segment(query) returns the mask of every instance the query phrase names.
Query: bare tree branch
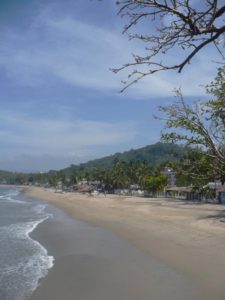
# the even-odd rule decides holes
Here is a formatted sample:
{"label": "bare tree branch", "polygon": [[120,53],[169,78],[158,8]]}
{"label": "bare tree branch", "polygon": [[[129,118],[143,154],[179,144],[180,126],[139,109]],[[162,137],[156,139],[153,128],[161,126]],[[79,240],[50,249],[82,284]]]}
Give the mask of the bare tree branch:
{"label": "bare tree branch", "polygon": [[[134,61],[130,63],[124,64],[122,67],[111,70],[116,73],[128,68],[133,68],[128,77],[128,80],[123,82],[126,86],[121,90],[123,91],[128,87],[142,79],[144,77],[157,72],[165,70],[176,70],[181,73],[185,66],[191,62],[194,56],[205,47],[210,44],[214,45],[224,60],[223,48],[225,39],[225,27],[223,17],[225,13],[225,5],[219,4],[217,0],[202,0],[200,4],[191,4],[189,0],[121,0],[116,2],[119,8],[118,14],[128,20],[124,28],[123,33],[127,34],[130,39],[135,39],[143,42],[147,44],[146,51],[146,55],[133,55]],[[176,49],[181,51],[184,57],[182,61],[171,65],[164,63],[165,54]],[[151,32],[146,34],[132,32],[138,25],[147,22],[151,25]]]}

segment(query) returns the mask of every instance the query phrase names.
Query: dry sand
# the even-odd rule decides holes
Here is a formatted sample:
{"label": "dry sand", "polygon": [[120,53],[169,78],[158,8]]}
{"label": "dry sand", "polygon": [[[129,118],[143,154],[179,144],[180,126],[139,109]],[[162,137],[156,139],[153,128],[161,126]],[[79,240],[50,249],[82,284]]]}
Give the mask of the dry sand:
{"label": "dry sand", "polygon": [[91,196],[68,193],[58,194],[53,191],[40,188],[29,188],[26,192],[26,196],[44,199],[63,209],[70,216],[93,225],[106,229],[128,241],[142,251],[168,265],[179,272],[186,275],[194,281],[201,291],[201,299],[214,300],[225,299],[225,222],[225,210],[224,206],[213,204],[200,204],[187,202],[179,200],[127,197],[108,195]]}

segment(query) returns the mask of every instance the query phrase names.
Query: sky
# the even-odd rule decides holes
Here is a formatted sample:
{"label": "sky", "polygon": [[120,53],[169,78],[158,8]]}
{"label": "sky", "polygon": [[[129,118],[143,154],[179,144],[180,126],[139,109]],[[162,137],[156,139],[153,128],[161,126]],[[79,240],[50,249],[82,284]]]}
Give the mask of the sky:
{"label": "sky", "polygon": [[[121,34],[125,22],[117,14],[117,8],[114,0],[19,0],[0,0],[0,103],[1,107],[0,122],[0,169],[4,170],[30,172],[58,169],[115,153],[152,144],[160,140],[160,134],[164,124],[154,118],[159,105],[166,105],[174,101],[174,89],[180,87],[188,101],[205,98],[204,84],[208,83],[216,76],[216,68],[212,60],[216,55],[211,47],[201,52],[180,75],[173,71],[155,74],[131,87],[123,93],[118,93],[122,87],[121,80],[126,79],[127,70],[115,76],[109,69],[119,67],[123,64],[132,61],[132,53],[142,53],[143,45],[134,41],[129,41],[126,35]],[[175,50],[170,59],[175,60],[178,55]]]}

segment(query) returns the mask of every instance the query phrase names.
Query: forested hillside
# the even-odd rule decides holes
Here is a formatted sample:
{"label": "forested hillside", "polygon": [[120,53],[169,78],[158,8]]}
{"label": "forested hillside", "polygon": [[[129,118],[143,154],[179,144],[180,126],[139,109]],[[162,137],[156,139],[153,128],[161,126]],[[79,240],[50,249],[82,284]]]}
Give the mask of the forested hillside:
{"label": "forested hillside", "polygon": [[124,153],[119,153],[98,159],[93,160],[78,166],[72,165],[68,168],[61,171],[68,173],[72,172],[76,169],[80,168],[84,169],[99,168],[111,168],[113,165],[115,160],[122,160],[126,162],[130,162],[138,160],[144,161],[152,166],[156,166],[166,162],[176,161],[180,160],[186,152],[186,148],[182,146],[177,145],[173,144],[161,143],[160,142],[155,144],[146,146],[138,149],[132,149],[128,151],[122,152]]}
{"label": "forested hillside", "polygon": [[95,179],[104,173],[110,178],[109,172],[114,172],[115,177],[119,178],[119,176],[115,175],[115,167],[123,164],[127,165],[128,170],[130,165],[132,165],[131,169],[135,168],[139,165],[148,166],[150,173],[160,173],[160,171],[167,162],[179,162],[186,152],[186,148],[173,144],[157,143],[145,147],[134,150],[134,149],[121,153],[117,153],[103,158],[97,159],[77,165],[72,165],[69,167],[58,171],[52,170],[46,173],[30,173],[30,174],[0,171],[0,183],[13,184],[49,184],[55,186],[60,181],[70,183],[74,183],[83,178]]}

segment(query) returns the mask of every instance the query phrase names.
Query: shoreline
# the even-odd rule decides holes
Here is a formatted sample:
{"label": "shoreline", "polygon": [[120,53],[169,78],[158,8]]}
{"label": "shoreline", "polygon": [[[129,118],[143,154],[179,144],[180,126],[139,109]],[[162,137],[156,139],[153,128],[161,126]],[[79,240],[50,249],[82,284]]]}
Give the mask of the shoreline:
{"label": "shoreline", "polygon": [[203,295],[203,299],[223,299],[225,291],[223,284],[223,279],[225,275],[225,255],[224,253],[225,241],[224,235],[225,231],[225,224],[223,223],[224,211],[223,206],[212,204],[203,204],[189,203],[182,201],[163,199],[128,197],[109,195],[105,197],[101,195],[89,197],[90,196],[69,193],[57,194],[50,190],[45,190],[41,188],[27,188],[24,193],[29,197],[39,198],[49,202],[64,210],[69,216],[76,219],[101,228],[108,230],[133,245],[138,249],[162,262],[193,279],[202,291]]}
{"label": "shoreline", "polygon": [[32,232],[49,216],[43,211],[48,204],[41,201],[32,201],[23,196],[22,190],[17,187],[6,187],[1,187],[0,220],[0,238],[1,242],[0,253],[0,299],[22,300],[27,298],[37,286],[39,282],[39,279],[46,275],[49,268],[52,267],[52,257],[48,256],[46,249],[41,243],[31,237]]}

